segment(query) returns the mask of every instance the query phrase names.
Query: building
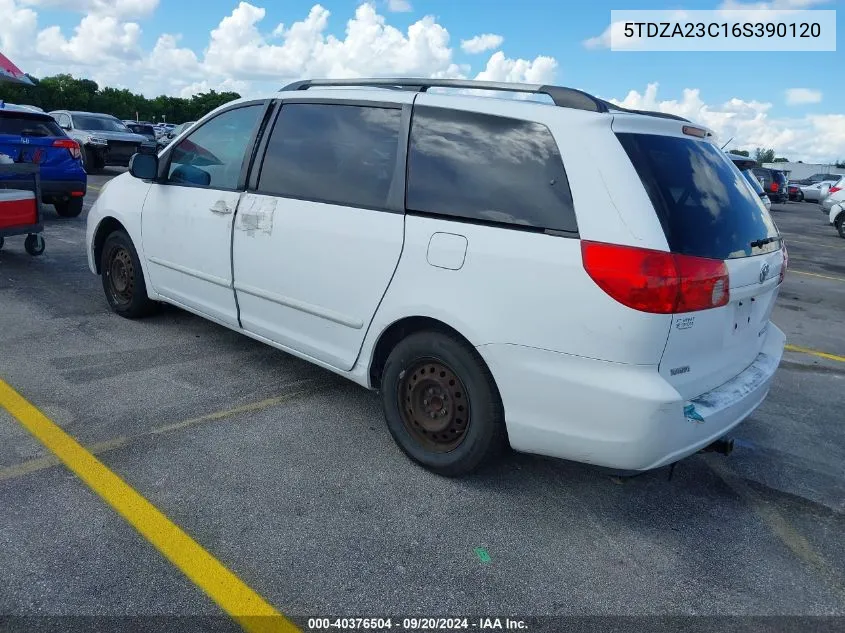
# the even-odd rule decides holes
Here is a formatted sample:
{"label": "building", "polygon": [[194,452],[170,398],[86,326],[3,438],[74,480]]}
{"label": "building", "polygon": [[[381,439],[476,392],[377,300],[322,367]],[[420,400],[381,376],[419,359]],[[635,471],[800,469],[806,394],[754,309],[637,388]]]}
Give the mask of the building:
{"label": "building", "polygon": [[780,162],[776,163],[764,163],[761,167],[776,169],[784,171],[790,180],[800,180],[819,173],[826,173],[838,175],[845,175],[845,169],[837,168],[830,164],[795,163],[793,162]]}

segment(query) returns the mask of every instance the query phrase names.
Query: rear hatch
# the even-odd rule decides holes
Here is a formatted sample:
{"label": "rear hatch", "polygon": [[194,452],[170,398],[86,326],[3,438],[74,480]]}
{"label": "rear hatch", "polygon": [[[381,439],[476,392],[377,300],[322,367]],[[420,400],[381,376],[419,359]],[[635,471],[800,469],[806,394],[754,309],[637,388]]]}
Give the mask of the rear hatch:
{"label": "rear hatch", "polygon": [[638,173],[658,216],[672,253],[725,262],[728,274],[729,301],[720,307],[675,314],[659,368],[660,374],[686,398],[692,398],[719,386],[744,370],[755,360],[763,345],[785,262],[780,235],[767,209],[732,162],[710,141],[678,135],[618,133],[618,137]]}
{"label": "rear hatch", "polygon": [[77,161],[78,149],[75,142],[71,141],[53,118],[46,114],[32,113],[10,110],[0,110],[0,153],[8,155],[15,163],[32,163],[40,165],[43,179],[50,179],[72,166]]}

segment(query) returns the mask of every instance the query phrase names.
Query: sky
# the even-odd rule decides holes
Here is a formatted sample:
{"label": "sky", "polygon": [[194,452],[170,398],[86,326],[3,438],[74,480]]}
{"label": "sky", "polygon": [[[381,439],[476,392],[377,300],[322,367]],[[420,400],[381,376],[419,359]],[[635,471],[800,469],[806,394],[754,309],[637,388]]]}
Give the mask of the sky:
{"label": "sky", "polygon": [[[629,107],[672,112],[710,126],[729,148],[773,147],[778,155],[806,162],[828,162],[845,158],[845,56],[840,52],[654,52],[609,50],[610,9],[695,9],[740,8],[773,9],[838,9],[838,0],[675,0],[668,2],[517,0],[248,0],[0,0],[0,50],[27,72],[38,77],[65,72],[97,81],[102,86],[124,87],[151,97],[161,94],[186,96],[211,89],[234,90],[247,97],[277,90],[289,81],[307,77],[417,76],[456,77],[557,84],[578,88]],[[837,11],[837,30],[842,31],[842,15]]]}

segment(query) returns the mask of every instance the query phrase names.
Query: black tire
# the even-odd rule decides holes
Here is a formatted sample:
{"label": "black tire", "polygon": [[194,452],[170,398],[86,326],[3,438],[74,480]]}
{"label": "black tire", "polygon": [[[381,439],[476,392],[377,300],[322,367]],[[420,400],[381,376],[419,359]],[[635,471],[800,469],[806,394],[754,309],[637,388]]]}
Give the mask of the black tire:
{"label": "black tire", "polygon": [[78,217],[81,213],[83,209],[83,198],[79,197],[75,197],[65,201],[58,201],[54,203],[54,207],[58,215],[61,217],[67,218]]}
{"label": "black tire", "polygon": [[32,256],[40,256],[45,251],[45,241],[42,235],[38,234],[29,234],[25,239],[24,246],[27,253]]}
{"label": "black tire", "polygon": [[2,249],[4,245],[5,239],[2,237],[0,237],[0,249]]}
{"label": "black tire", "polygon": [[845,240],[845,212],[838,215],[834,223],[837,230],[840,236]]}
{"label": "black tire", "polygon": [[98,174],[102,172],[103,168],[95,151],[84,146],[81,151],[83,166],[87,174]]}
{"label": "black tire", "polygon": [[[391,352],[384,367],[380,389],[384,413],[390,433],[408,457],[428,469],[444,476],[454,477],[469,473],[495,458],[504,446],[506,436],[503,405],[491,373],[477,353],[460,339],[448,334],[427,331],[413,334],[399,342]],[[424,429],[413,412],[424,413],[423,401],[426,407],[432,402],[436,411],[425,415],[442,416],[443,429]],[[435,386],[440,390],[431,400],[423,399]],[[438,416],[432,423],[423,415],[423,425],[442,423]]]}
{"label": "black tire", "polygon": [[805,198],[803,192],[799,191],[797,195],[797,201],[799,202],[803,202]]}
{"label": "black tire", "polygon": [[112,310],[119,315],[130,319],[141,318],[154,312],[156,304],[148,298],[145,287],[145,282],[139,258],[130,238],[124,231],[114,231],[106,238],[101,255],[101,278],[106,298]]}

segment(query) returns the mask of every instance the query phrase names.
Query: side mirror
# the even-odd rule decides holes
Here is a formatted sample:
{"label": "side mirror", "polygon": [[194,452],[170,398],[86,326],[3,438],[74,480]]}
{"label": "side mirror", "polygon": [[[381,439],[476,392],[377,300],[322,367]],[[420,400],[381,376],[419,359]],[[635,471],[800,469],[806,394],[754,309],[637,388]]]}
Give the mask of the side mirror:
{"label": "side mirror", "polygon": [[71,130],[71,126],[67,124],[60,125],[60,127],[64,130],[68,131]]}
{"label": "side mirror", "polygon": [[144,180],[155,180],[158,175],[158,158],[155,154],[141,153],[136,153],[131,158],[129,164],[129,172],[133,177]]}

